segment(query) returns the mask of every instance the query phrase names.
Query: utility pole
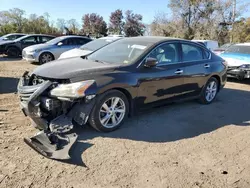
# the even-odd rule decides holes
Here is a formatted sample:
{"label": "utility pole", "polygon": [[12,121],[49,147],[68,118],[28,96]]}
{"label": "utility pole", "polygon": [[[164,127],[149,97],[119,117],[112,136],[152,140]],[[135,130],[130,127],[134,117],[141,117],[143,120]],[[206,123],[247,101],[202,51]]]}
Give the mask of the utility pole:
{"label": "utility pole", "polygon": [[233,42],[234,26],[235,21],[236,9],[236,0],[231,0],[233,1],[233,5],[232,18],[232,28],[231,33],[232,31],[231,36],[230,44],[231,43]]}

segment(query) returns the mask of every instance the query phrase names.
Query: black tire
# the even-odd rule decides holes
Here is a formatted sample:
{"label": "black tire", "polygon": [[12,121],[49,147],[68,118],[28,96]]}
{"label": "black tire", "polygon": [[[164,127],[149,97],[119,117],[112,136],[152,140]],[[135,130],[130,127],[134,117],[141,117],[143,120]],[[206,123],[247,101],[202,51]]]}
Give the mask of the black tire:
{"label": "black tire", "polygon": [[[46,52],[42,53],[39,57],[39,63],[40,65],[54,60],[55,59],[52,53],[48,52]],[[45,61],[43,58],[44,58],[44,56],[51,57],[47,60],[49,61]]]}
{"label": "black tire", "polygon": [[[219,83],[217,79],[213,77],[211,77],[207,82],[203,89],[202,90],[199,100],[200,103],[204,104],[208,104],[212,103],[215,99],[218,93],[219,87]],[[211,99],[213,100],[208,101],[210,100],[207,100],[206,96],[207,90],[208,87],[211,82],[215,82],[216,84],[216,91],[215,96]]]}
{"label": "black tire", "polygon": [[[129,111],[129,103],[127,97],[121,92],[117,90],[111,90],[104,93],[97,98],[96,104],[93,108],[91,113],[89,117],[89,122],[92,127],[98,131],[105,132],[110,132],[115,130],[119,128],[124,122],[127,119]],[[99,116],[100,111],[103,104],[112,97],[118,97],[123,100],[123,101],[125,105],[125,114],[123,118],[119,124],[114,127],[110,128],[104,127],[101,122]]]}
{"label": "black tire", "polygon": [[10,57],[15,57],[15,58],[20,56],[21,55],[21,51],[16,47],[10,47],[6,50],[6,54]]}

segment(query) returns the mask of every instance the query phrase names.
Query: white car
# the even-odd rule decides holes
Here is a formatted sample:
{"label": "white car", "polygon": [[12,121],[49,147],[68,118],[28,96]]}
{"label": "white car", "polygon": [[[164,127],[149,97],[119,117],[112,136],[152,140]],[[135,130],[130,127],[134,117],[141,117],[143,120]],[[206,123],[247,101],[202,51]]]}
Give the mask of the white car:
{"label": "white car", "polygon": [[209,50],[213,51],[213,50],[218,48],[219,47],[218,42],[219,41],[207,40],[191,40],[195,42],[201,43],[206,46]]}
{"label": "white car", "polygon": [[103,37],[92,41],[86,44],[81,46],[80,48],[76,48],[65,52],[61,54],[59,58],[57,59],[61,59],[75,57],[84,56],[89,54],[109,44],[122,38],[124,37],[118,36],[109,36],[107,37]]}
{"label": "white car", "polygon": [[250,43],[240,43],[238,44],[232,45],[228,48],[222,53],[219,56],[226,60],[228,67],[227,72],[227,76],[236,78],[239,80],[250,78]]}

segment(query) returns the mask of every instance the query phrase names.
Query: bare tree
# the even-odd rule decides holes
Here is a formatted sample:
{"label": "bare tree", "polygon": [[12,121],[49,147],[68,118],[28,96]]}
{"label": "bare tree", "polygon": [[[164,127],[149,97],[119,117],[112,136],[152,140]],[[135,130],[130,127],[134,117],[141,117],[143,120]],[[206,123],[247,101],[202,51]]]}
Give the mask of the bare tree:
{"label": "bare tree", "polygon": [[62,34],[64,32],[65,24],[66,26],[66,21],[63,19],[59,18],[58,20],[57,18],[57,26],[59,30],[60,33]]}
{"label": "bare tree", "polygon": [[71,19],[67,21],[67,23],[69,30],[70,30],[75,34],[79,31],[78,27],[79,29],[79,25],[77,21],[75,20],[77,19]]}

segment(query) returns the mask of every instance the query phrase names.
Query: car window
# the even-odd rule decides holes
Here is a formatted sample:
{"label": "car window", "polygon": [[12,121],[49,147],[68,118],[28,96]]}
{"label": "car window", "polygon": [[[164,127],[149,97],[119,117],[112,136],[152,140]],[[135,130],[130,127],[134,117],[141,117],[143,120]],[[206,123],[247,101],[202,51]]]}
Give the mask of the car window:
{"label": "car window", "polygon": [[25,35],[16,35],[15,39],[17,39],[24,36]]}
{"label": "car window", "polygon": [[41,38],[42,40],[40,41],[44,43],[50,41],[52,38],[51,37],[43,36]]}
{"label": "car window", "polygon": [[159,65],[160,64],[169,64],[179,62],[178,49],[178,48],[177,44],[173,43],[169,43],[161,45],[153,50],[148,56],[149,57],[158,59],[157,60]]}
{"label": "car window", "polygon": [[83,45],[91,41],[90,39],[78,38],[76,38],[77,45]]}
{"label": "car window", "polygon": [[76,39],[74,38],[70,38],[66,39],[62,41],[64,45],[76,45],[77,43]]}
{"label": "car window", "polygon": [[182,44],[182,53],[183,61],[194,61],[201,60],[203,59],[202,50],[202,49],[193,45],[187,44]]}
{"label": "car window", "polygon": [[107,45],[108,45],[108,44],[120,39],[120,38],[109,39],[101,38],[99,39],[93,40],[90,42],[80,47],[80,49],[85,50],[87,50],[94,51]]}
{"label": "car window", "polygon": [[204,50],[204,59],[209,59],[210,57],[210,52],[209,52],[206,50]]}
{"label": "car window", "polygon": [[148,42],[149,41],[133,40],[129,38],[125,39],[119,40],[108,45],[96,51],[88,56],[88,59],[105,63],[124,64],[130,64],[135,63],[138,58],[145,52],[152,43]]}
{"label": "car window", "polygon": [[9,40],[15,40],[17,37],[17,35],[12,35],[5,37]]}
{"label": "car window", "polygon": [[226,53],[231,53],[246,54],[250,54],[250,46],[242,45],[233,45],[228,48],[227,49],[225,52]]}
{"label": "car window", "polygon": [[32,37],[28,37],[22,40],[23,43],[38,43],[38,37],[36,36],[30,36]]}

